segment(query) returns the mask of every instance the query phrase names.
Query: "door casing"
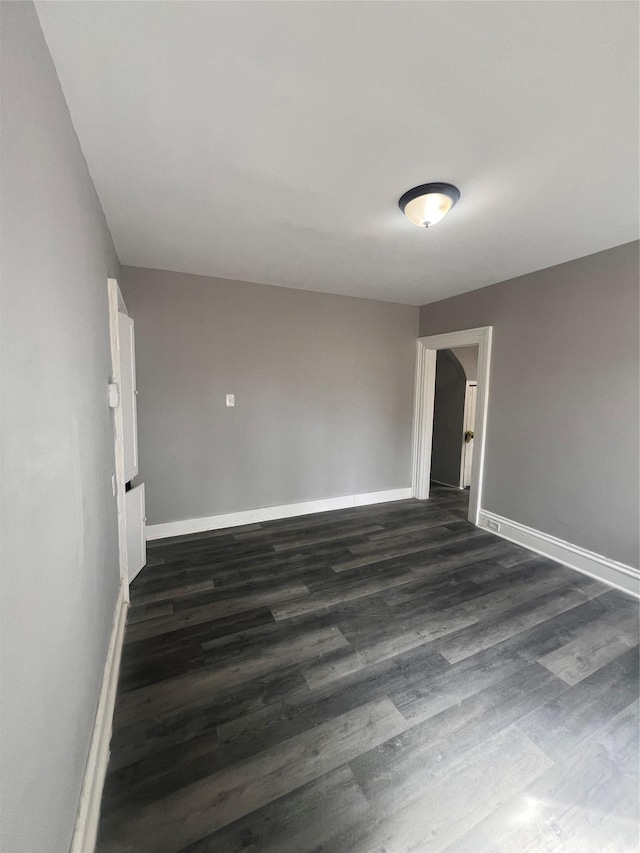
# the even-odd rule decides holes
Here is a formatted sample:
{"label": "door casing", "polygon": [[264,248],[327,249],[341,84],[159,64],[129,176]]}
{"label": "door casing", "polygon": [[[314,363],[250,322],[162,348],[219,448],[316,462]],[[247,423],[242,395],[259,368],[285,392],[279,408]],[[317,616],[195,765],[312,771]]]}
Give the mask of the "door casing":
{"label": "door casing", "polygon": [[468,520],[477,525],[481,503],[484,469],[485,443],[489,390],[491,349],[493,327],[487,326],[417,338],[412,455],[412,489],[414,498],[425,501],[429,496],[437,351],[463,346],[478,345],[478,363],[475,429]]}

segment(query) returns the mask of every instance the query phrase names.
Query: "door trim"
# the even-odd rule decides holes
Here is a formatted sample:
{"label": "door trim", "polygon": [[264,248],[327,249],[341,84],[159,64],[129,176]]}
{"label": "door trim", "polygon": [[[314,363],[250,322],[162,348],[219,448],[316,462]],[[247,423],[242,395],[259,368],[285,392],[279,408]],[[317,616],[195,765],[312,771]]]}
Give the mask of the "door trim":
{"label": "door trim", "polygon": [[412,457],[412,491],[415,499],[426,500],[429,496],[435,388],[436,359],[437,351],[461,346],[478,345],[478,364],[476,410],[476,426],[475,430],[468,520],[477,525],[483,485],[485,446],[492,337],[492,326],[486,326],[437,335],[420,337],[417,341],[417,352],[415,382]]}
{"label": "door trim", "polygon": [[[122,415],[123,433],[124,479],[125,483],[130,481],[138,475],[137,397],[135,353],[135,337],[133,320],[123,311],[119,307],[118,316],[118,347],[120,355],[120,373],[122,383],[120,397],[120,410]],[[131,441],[131,449],[133,456],[133,464],[128,468],[126,454],[127,441]],[[125,411],[128,403],[131,411]]]}

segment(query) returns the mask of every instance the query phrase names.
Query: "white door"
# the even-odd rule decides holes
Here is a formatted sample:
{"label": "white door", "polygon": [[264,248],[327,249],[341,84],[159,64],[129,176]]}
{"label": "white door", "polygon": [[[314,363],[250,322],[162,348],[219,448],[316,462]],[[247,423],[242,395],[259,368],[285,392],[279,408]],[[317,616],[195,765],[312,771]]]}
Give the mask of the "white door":
{"label": "white door", "polygon": [[120,393],[121,399],[123,429],[124,479],[126,484],[138,474],[137,404],[136,399],[135,344],[133,319],[118,311],[118,331],[120,351],[121,385]]}
{"label": "white door", "polygon": [[120,450],[122,461],[122,488],[126,489],[124,497],[124,530],[127,572],[129,584],[146,563],[145,514],[145,491],[144,484],[131,485],[131,481],[138,473],[137,399],[136,378],[134,321],[127,315],[118,310],[117,318],[119,351],[120,394],[119,399],[122,422]]}
{"label": "white door", "polygon": [[460,484],[463,489],[471,486],[471,475],[473,452],[476,402],[477,383],[471,383],[467,382],[466,389],[463,423],[463,438],[461,462],[461,479]]}
{"label": "white door", "polygon": [[145,523],[145,493],[144,482],[126,492],[125,500],[128,578],[130,583],[146,563],[146,543],[144,527]]}

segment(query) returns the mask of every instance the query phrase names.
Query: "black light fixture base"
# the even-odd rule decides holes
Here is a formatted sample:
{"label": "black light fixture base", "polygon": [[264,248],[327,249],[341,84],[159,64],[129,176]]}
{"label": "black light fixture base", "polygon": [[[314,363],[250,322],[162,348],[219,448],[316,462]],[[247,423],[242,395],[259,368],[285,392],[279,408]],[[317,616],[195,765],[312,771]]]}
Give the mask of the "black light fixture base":
{"label": "black light fixture base", "polygon": [[459,189],[455,186],[449,183],[439,182],[432,182],[412,188],[403,194],[399,200],[398,204],[400,209],[404,214],[406,205],[416,198],[433,193],[440,193],[447,196],[451,199],[452,203],[451,207],[455,206],[461,195]]}

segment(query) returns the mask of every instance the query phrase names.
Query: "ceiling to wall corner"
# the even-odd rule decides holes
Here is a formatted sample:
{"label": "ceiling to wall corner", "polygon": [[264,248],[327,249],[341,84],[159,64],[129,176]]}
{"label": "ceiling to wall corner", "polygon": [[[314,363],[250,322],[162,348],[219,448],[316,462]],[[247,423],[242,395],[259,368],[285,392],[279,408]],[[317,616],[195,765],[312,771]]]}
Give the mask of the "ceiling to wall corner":
{"label": "ceiling to wall corner", "polygon": [[[638,4],[629,2],[99,2],[38,2],[36,6],[87,162],[122,262],[127,264],[415,304],[423,304],[615,246],[638,238]],[[463,198],[444,221],[427,231],[410,224],[396,205],[405,190],[428,181],[449,181],[459,186]]]}

